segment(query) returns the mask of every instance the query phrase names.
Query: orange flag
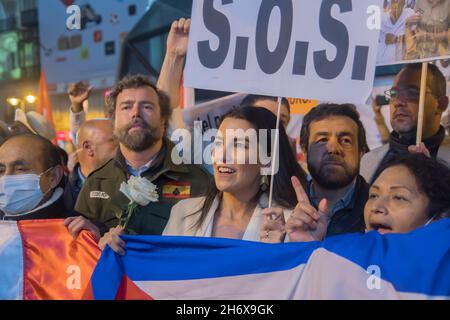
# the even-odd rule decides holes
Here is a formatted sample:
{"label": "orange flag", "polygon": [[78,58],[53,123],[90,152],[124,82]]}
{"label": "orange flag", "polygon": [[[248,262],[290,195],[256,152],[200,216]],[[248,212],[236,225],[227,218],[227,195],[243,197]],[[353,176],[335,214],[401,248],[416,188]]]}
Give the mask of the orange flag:
{"label": "orange flag", "polygon": [[39,91],[38,98],[36,106],[36,111],[41,114],[42,114],[48,119],[50,123],[54,126],[54,124],[53,120],[50,100],[48,92],[47,84],[46,79],[45,72],[42,68],[41,71],[39,85]]}
{"label": "orange flag", "polygon": [[81,299],[90,282],[92,272],[101,254],[93,235],[86,231],[82,231],[75,240],[65,226],[62,219],[58,220],[29,220],[17,222],[11,221],[0,221],[0,300],[77,300]]}

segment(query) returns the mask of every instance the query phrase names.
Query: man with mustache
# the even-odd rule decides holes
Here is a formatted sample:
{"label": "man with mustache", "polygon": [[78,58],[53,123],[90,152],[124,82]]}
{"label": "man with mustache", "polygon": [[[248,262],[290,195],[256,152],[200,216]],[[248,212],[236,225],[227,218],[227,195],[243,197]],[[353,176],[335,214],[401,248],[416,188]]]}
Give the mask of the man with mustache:
{"label": "man with mustache", "polygon": [[[310,174],[310,183],[306,192],[308,199],[299,199],[299,203],[287,223],[289,229],[295,231],[296,228],[308,228],[310,232],[314,232],[318,224],[313,220],[324,217],[330,220],[325,235],[329,236],[347,233],[364,231],[364,224],[363,209],[368,197],[369,186],[359,174],[360,159],[364,153],[368,151],[365,130],[355,106],[350,104],[321,104],[309,112],[304,118],[300,134],[301,146],[307,158],[307,163]],[[301,241],[292,236],[292,241]],[[296,187],[293,180],[294,189]]]}
{"label": "man with mustache", "polygon": [[402,155],[408,152],[424,152],[437,159],[446,162],[450,167],[450,138],[445,136],[445,129],[441,125],[442,114],[448,107],[449,100],[446,94],[447,84],[443,75],[435,65],[428,64],[428,72],[423,124],[423,143],[419,148],[415,147],[417,130],[421,76],[421,64],[409,64],[403,68],[394,80],[393,87],[385,93],[390,99],[390,119],[393,130],[390,136],[389,143],[366,154],[363,158],[361,164],[361,174],[369,183],[373,182],[373,177],[378,173],[378,169]]}
{"label": "man with mustache", "polygon": [[[121,233],[156,235],[161,234],[168,220],[172,206],[182,199],[201,196],[205,193],[209,178],[209,174],[199,166],[182,164],[176,165],[172,160],[172,150],[175,146],[165,135],[172,112],[167,95],[156,87],[147,77],[140,75],[123,77],[109,95],[109,107],[114,123],[114,134],[119,142],[119,148],[115,157],[97,170],[90,174],[79,195],[75,209],[96,223],[102,234],[111,228],[107,236],[116,236]],[[125,228],[118,226],[126,218],[127,208],[130,201],[120,190],[121,183],[128,181],[131,176],[139,176],[147,179],[157,187],[158,201],[150,202],[145,206],[140,206],[132,213]]]}

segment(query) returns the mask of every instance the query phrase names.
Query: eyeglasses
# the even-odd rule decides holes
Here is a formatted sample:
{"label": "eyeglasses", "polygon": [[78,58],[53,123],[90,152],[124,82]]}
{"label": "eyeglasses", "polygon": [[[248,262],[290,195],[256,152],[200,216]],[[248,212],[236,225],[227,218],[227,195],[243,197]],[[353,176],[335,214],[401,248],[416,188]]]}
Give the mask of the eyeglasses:
{"label": "eyeglasses", "polygon": [[[417,88],[413,88],[415,87],[400,89],[394,87],[384,92],[385,95],[387,99],[399,99],[414,102],[418,102],[420,98],[420,90]],[[427,90],[426,93],[432,93],[431,90]]]}

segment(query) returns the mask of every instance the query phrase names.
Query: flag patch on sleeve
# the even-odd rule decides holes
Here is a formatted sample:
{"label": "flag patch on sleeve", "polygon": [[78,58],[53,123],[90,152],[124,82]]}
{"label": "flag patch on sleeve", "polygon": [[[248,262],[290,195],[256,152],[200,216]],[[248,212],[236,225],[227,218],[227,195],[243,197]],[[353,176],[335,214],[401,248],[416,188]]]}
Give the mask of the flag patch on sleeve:
{"label": "flag patch on sleeve", "polygon": [[174,181],[168,183],[163,186],[162,194],[164,198],[181,199],[183,199],[190,198],[191,184],[187,182],[178,182]]}

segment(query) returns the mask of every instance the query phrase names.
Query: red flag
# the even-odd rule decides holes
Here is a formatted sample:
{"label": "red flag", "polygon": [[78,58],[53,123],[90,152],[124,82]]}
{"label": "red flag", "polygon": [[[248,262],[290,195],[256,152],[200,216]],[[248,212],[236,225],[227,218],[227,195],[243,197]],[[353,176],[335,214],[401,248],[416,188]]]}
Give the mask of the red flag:
{"label": "red flag", "polygon": [[39,84],[39,91],[38,98],[36,106],[36,110],[37,112],[42,114],[48,119],[50,123],[54,126],[51,107],[50,99],[49,97],[47,85],[45,73],[43,69],[42,68],[41,72]]}

